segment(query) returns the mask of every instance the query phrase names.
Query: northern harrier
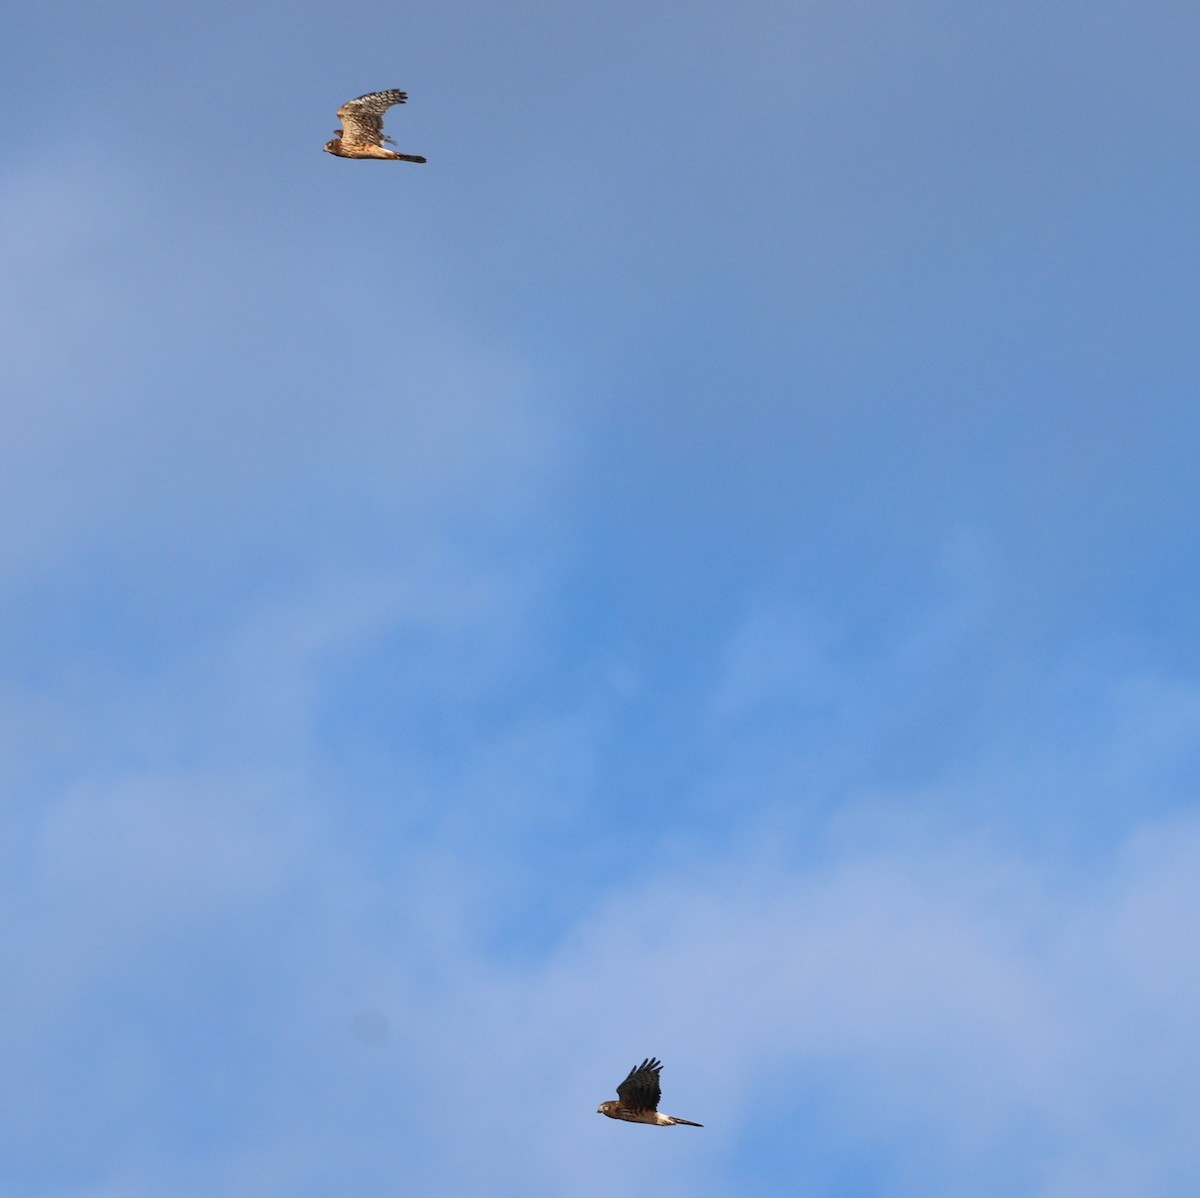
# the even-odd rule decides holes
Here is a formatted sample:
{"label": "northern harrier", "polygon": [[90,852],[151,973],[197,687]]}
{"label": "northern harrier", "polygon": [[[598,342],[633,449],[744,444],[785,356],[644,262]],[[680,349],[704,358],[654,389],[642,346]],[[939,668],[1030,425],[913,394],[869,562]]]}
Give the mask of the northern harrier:
{"label": "northern harrier", "polygon": [[335,132],[335,138],[324,145],[325,151],[338,156],[350,158],[371,158],[423,163],[427,161],[424,157],[396,152],[384,147],[384,142],[392,143],[392,139],[383,133],[383,115],[391,106],[406,103],[407,95],[403,90],[392,89],[367,94],[347,102],[338,109],[337,114],[343,127]]}
{"label": "northern harrier", "polygon": [[683,1125],[699,1127],[703,1125],[684,1119],[660,1113],[657,1109],[661,1096],[660,1073],[663,1065],[657,1059],[649,1058],[633,1068],[625,1079],[617,1088],[618,1100],[602,1102],[597,1111],[611,1118],[660,1126]]}

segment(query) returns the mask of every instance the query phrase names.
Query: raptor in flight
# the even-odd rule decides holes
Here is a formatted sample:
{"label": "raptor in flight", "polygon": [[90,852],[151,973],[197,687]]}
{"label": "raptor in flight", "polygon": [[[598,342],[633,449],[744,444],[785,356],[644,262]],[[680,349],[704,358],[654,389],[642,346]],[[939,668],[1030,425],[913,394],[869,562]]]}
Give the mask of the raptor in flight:
{"label": "raptor in flight", "polygon": [[392,143],[392,139],[383,133],[383,115],[391,106],[406,103],[407,93],[397,88],[368,94],[346,102],[338,109],[337,114],[342,123],[342,128],[336,131],[334,139],[325,144],[324,151],[338,156],[350,158],[371,158],[423,163],[427,161],[424,157],[396,152],[385,147],[384,142]]}
{"label": "raptor in flight", "polygon": [[625,1079],[617,1088],[618,1100],[602,1102],[597,1112],[614,1119],[660,1126],[683,1125],[698,1127],[703,1126],[688,1120],[660,1113],[657,1109],[661,1096],[660,1074],[662,1067],[661,1061],[650,1057],[633,1068]]}

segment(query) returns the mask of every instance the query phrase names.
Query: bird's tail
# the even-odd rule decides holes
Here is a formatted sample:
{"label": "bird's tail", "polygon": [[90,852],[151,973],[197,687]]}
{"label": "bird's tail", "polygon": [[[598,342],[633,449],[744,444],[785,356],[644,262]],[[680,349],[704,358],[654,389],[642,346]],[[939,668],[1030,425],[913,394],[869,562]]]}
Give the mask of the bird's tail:
{"label": "bird's tail", "polygon": [[684,1125],[696,1127],[702,1127],[704,1125],[678,1117],[671,1117],[672,1125]]}
{"label": "bird's tail", "polygon": [[396,152],[394,156],[396,159],[410,162],[423,164],[427,162],[427,158],[420,156]]}

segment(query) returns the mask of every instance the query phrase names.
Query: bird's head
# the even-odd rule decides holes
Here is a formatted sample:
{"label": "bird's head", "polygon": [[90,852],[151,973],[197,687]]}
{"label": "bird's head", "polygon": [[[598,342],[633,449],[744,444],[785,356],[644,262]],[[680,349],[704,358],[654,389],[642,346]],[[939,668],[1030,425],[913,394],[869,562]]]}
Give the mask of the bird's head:
{"label": "bird's head", "polygon": [[597,1113],[612,1116],[611,1112],[617,1107],[617,1102],[611,1100],[601,1103],[597,1109]]}
{"label": "bird's head", "polygon": [[336,137],[324,145],[324,151],[335,155],[342,156],[342,149],[340,137]]}

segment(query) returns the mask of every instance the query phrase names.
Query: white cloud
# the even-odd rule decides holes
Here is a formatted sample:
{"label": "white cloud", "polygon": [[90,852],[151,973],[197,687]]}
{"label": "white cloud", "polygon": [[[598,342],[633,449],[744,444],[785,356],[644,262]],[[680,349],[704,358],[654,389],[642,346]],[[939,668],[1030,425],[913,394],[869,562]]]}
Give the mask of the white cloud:
{"label": "white cloud", "polygon": [[417,279],[379,267],[379,277],[365,279],[322,245],[297,258],[294,240],[313,238],[312,214],[297,227],[249,228],[221,206],[187,208],[155,178],[123,174],[82,154],[69,164],[34,162],[0,186],[0,263],[17,282],[4,313],[5,372],[11,391],[0,449],[0,530],[6,545],[0,588],[17,588],[49,574],[110,569],[161,579],[174,566],[194,577],[228,573],[231,564],[288,560],[316,570],[355,554],[404,559],[416,542],[500,540],[539,509],[539,530],[547,533],[545,489],[571,467],[569,420],[523,352],[463,324],[460,313],[436,310]]}
{"label": "white cloud", "polygon": [[[355,1183],[436,1186],[442,1192],[598,1194],[648,1169],[668,1194],[736,1192],[742,1141],[754,1133],[757,1103],[820,1111],[820,1135],[797,1113],[800,1153],[867,1157],[898,1192],[921,1177],[927,1194],[1006,1193],[1013,1180],[1037,1198],[1185,1193],[1196,1164],[1194,1075],[1200,1064],[1200,1019],[1191,1000],[1200,975],[1194,930],[1200,917],[1200,825],[1192,815],[1148,821],[1114,851],[1089,860],[1038,859],[982,838],[954,838],[930,823],[895,837],[831,834],[796,866],[789,834],[752,819],[737,841],[665,868],[650,864],[627,890],[603,892],[546,957],[515,963],[479,935],[504,887],[446,843],[388,845],[386,869],[367,864],[316,795],[259,780],[153,778],[103,794],[72,793],[49,814],[34,884],[41,896],[24,942],[70,967],[15,974],[42,987],[43,1035],[72,1041],[96,1019],[90,1010],[114,983],[135,995],[173,940],[202,954],[200,1008],[232,1003],[234,1042],[253,1047],[247,1060],[217,1042],[186,1050],[158,1039],[159,1000],[145,995],[148,1025],[122,1023],[105,1077],[124,1096],[105,1157],[114,1169],[148,1167],[153,1182],[128,1192],[192,1193],[160,1143],[139,1144],[132,1131],[146,1105],[162,1102],[187,1124],[168,1062],[182,1050],[202,1094],[227,1075],[233,1127],[204,1149],[201,1175],[212,1185],[255,1175],[330,1193],[339,1168]],[[647,1052],[666,1059],[664,1108],[708,1125],[692,1140],[610,1125],[592,1113],[634,1058]],[[381,1014],[389,1034],[368,1045],[353,1030],[364,1008]],[[237,924],[274,931],[264,940],[230,933]],[[34,1120],[26,1135],[45,1137],[53,1124]],[[55,1102],[42,1093],[42,1118],[52,1121]]]}

